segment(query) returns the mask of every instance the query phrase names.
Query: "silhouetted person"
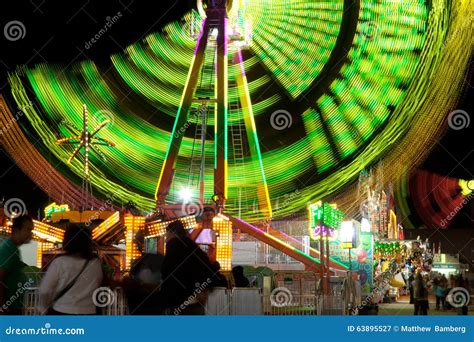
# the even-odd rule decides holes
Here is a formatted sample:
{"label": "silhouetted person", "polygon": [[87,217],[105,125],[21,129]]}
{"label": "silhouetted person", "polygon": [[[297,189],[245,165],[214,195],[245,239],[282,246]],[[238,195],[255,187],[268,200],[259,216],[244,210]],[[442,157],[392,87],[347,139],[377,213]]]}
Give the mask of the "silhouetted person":
{"label": "silhouetted person", "polygon": [[[448,288],[447,286],[446,294],[448,294],[455,286],[456,288],[456,282],[453,274],[450,274],[449,277],[449,279],[447,279],[448,283]],[[446,301],[445,304],[447,310],[449,310],[453,309],[453,306],[448,302],[450,301]]]}
{"label": "silhouetted person", "polygon": [[244,270],[242,266],[235,266],[232,270],[232,274],[234,279],[234,283],[235,287],[249,287],[250,285],[248,278],[247,279],[244,275]]}
{"label": "silhouetted person", "polygon": [[[455,280],[455,284],[457,288],[462,288],[466,290],[469,295],[470,293],[468,281],[468,280],[464,278],[461,274],[460,274],[456,276]],[[462,298],[462,306],[458,307],[457,308],[457,314],[460,315],[468,315],[468,305],[470,298]]]}
{"label": "silhouetted person", "polygon": [[121,284],[127,298],[129,311],[131,315],[152,315],[161,314],[164,308],[160,300],[159,286],[161,282],[161,269],[164,257],[162,254],[145,254],[134,262],[130,271],[130,277],[125,277]]}
{"label": "silhouetted person", "polygon": [[65,252],[65,255],[60,256],[53,260],[49,266],[41,282],[39,290],[40,301],[40,305],[46,313],[54,315],[91,315],[96,314],[97,309],[94,303],[94,291],[99,288],[103,279],[103,273],[100,260],[93,252],[93,244],[90,230],[86,227],[82,227],[76,224],[71,224],[66,230],[64,235],[62,248]]}
{"label": "silhouetted person", "polygon": [[25,265],[21,259],[20,246],[29,242],[32,237],[32,231],[34,227],[33,221],[31,217],[27,215],[23,215],[13,219],[11,228],[12,232],[11,237],[0,245],[0,314],[17,315],[21,314],[24,307],[23,299],[22,295],[28,286],[29,281],[22,270]]}
{"label": "silhouetted person", "polygon": [[441,282],[443,285],[445,289],[444,294],[444,296],[442,300],[443,306],[443,310],[446,310],[447,308],[446,297],[448,293],[448,288],[449,284],[448,280],[444,274],[443,274],[441,278]]}
{"label": "silhouetted person", "polygon": [[414,296],[414,315],[427,315],[428,313],[429,302],[428,301],[428,289],[427,284],[420,273],[417,273],[413,282]]}
{"label": "silhouetted person", "polygon": [[216,262],[213,263],[215,274],[213,278],[213,285],[216,287],[223,287],[227,288],[228,286],[228,282],[226,277],[220,272],[221,268],[220,263],[216,261]]}
{"label": "silhouetted person", "polygon": [[143,284],[148,284],[159,285],[161,282],[161,269],[164,257],[164,255],[160,254],[144,253],[133,265],[130,271],[130,275],[134,278],[139,281]]}
{"label": "silhouetted person", "polygon": [[199,235],[194,241],[198,244],[211,244],[215,239],[215,232],[212,228],[213,224],[213,219],[215,215],[214,209],[209,207],[204,208],[200,223],[198,223],[198,227],[202,229]]}
{"label": "silhouetted person", "polygon": [[433,291],[436,297],[436,310],[444,310],[445,308],[445,301],[447,284],[447,280],[445,277],[446,281],[446,283],[443,279],[443,275],[442,277],[439,273],[434,280],[433,283]]}
{"label": "silhouetted person", "polygon": [[161,301],[168,312],[178,315],[201,315],[205,314],[205,306],[209,287],[214,287],[212,280],[215,273],[214,268],[205,252],[193,241],[189,237],[182,223],[178,220],[169,224],[166,230],[166,254],[163,261],[162,268],[162,276],[163,282],[161,288],[160,295]]}
{"label": "silhouetted person", "polygon": [[408,280],[408,286],[410,295],[410,299],[409,303],[412,304],[414,304],[414,296],[413,291],[414,293],[413,286],[413,281],[415,280],[414,273],[412,272],[409,277]]}

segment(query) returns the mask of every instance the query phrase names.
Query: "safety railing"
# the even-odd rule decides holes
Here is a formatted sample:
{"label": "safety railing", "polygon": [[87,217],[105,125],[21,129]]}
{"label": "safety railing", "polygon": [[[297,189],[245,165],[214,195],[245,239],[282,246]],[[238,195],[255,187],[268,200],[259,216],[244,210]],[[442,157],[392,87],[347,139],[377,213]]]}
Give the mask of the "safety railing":
{"label": "safety railing", "polygon": [[263,313],[262,290],[255,288],[235,288],[231,290],[231,298],[230,315],[262,315]]}
{"label": "safety railing", "polygon": [[[122,288],[108,289],[104,297],[107,300],[101,304],[98,298],[99,312],[102,315],[111,315],[115,316],[124,315],[128,314],[128,310],[127,301]],[[38,288],[36,287],[27,288],[24,294],[24,308],[23,315],[43,315],[44,313],[40,306]]]}
{"label": "safety railing", "polygon": [[[215,288],[210,291],[208,301],[206,305],[206,315],[222,316],[235,315],[295,315],[299,316],[308,315],[346,315],[346,306],[343,294],[322,295],[320,294],[292,294],[283,301],[274,299],[274,293],[264,297],[262,290],[255,288],[236,288],[232,289],[220,288]],[[112,290],[106,305],[100,308],[100,315],[116,316],[128,315],[127,301],[123,291],[120,287]],[[39,303],[38,288],[29,288],[25,293],[24,301],[25,305],[24,315],[41,315]]]}
{"label": "safety railing", "polygon": [[226,316],[230,315],[231,295],[230,291],[226,288],[218,287],[220,288],[213,288],[210,292],[206,306],[206,315],[217,316]]}
{"label": "safety railing", "polygon": [[27,316],[36,315],[40,315],[42,314],[39,301],[38,288],[34,287],[28,287],[24,293],[24,315],[29,315]]}
{"label": "safety railing", "polygon": [[113,316],[119,316],[129,314],[127,300],[125,295],[123,289],[119,287],[114,289],[110,289],[109,295],[105,297],[106,301],[104,304],[108,304],[100,308],[102,315]]}
{"label": "safety railing", "polygon": [[263,315],[262,290],[255,288],[234,288],[231,290],[223,288],[216,288],[212,290],[211,289],[206,307],[206,315],[218,315],[222,316],[231,315]]}
{"label": "safety railing", "polygon": [[231,290],[220,288],[211,290],[206,307],[206,315],[284,315],[317,315],[321,314],[321,301],[320,296],[314,295],[291,295],[284,301],[279,301],[272,298],[275,294],[268,296],[264,296],[261,290],[254,288],[235,288]]}
{"label": "safety railing", "polygon": [[299,271],[275,271],[273,275],[274,282],[276,287],[285,288],[289,290],[294,296],[303,295],[316,295],[318,291],[318,288],[321,284],[319,277],[319,275],[313,272]]}
{"label": "safety railing", "polygon": [[346,305],[344,296],[341,294],[331,295],[322,295],[319,302],[321,310],[321,315],[346,315]]}
{"label": "safety railing", "polygon": [[268,315],[287,316],[285,315],[308,316],[314,316],[320,314],[320,306],[319,297],[315,295],[294,295],[286,302],[278,302],[271,298],[268,300],[263,300],[267,304],[265,308],[265,314]]}

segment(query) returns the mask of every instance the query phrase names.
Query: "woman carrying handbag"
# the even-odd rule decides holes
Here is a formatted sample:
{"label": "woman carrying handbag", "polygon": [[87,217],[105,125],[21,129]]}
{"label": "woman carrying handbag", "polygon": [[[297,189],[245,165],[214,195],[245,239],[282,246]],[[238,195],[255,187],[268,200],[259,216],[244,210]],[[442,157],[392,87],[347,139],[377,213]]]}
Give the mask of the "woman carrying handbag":
{"label": "woman carrying handbag", "polygon": [[100,260],[93,252],[91,233],[89,229],[72,223],[66,230],[63,241],[63,248],[65,254],[54,259],[49,266],[41,282],[39,289],[39,297],[40,305],[45,314],[56,315],[95,315],[97,309],[94,303],[93,296],[96,289],[100,287],[103,277],[103,273]]}

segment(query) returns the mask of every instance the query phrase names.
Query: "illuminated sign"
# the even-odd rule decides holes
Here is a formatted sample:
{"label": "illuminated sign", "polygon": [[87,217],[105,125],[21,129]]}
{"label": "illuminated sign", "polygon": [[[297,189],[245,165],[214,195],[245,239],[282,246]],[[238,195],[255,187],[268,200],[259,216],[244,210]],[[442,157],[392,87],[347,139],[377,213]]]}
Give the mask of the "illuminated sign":
{"label": "illuminated sign", "polygon": [[326,237],[331,239],[336,237],[336,231],[334,228],[330,228],[325,226],[317,225],[317,226],[311,229],[310,230],[310,234],[312,239],[314,240],[319,239],[319,237]]}
{"label": "illuminated sign", "polygon": [[66,204],[59,205],[54,202],[44,208],[45,217],[50,218],[52,218],[51,217],[53,213],[69,211],[70,210],[68,205]]}
{"label": "illuminated sign", "polygon": [[352,221],[346,221],[342,222],[341,227],[339,234],[339,239],[341,243],[341,248],[346,249],[350,249],[355,247],[356,243],[356,227],[354,226]]}
{"label": "illuminated sign", "polygon": [[327,227],[334,228],[338,229],[340,226],[344,217],[344,213],[342,211],[338,210],[334,207],[328,203],[323,203],[319,202],[309,206],[310,216],[310,223],[313,228],[319,224]]}

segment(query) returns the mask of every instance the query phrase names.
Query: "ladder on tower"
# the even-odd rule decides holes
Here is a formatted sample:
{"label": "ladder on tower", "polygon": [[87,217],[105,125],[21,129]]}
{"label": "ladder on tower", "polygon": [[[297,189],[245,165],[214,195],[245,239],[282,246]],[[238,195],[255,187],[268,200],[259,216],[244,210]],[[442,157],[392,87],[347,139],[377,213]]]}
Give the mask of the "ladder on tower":
{"label": "ladder on tower", "polygon": [[[240,102],[238,99],[235,101],[229,101],[229,111],[235,113],[239,113],[239,120],[230,126],[230,132],[233,150],[233,160],[236,170],[239,170],[236,177],[240,177],[240,175],[246,175],[245,168],[245,138],[246,130],[241,109]],[[238,189],[238,193],[237,204],[239,209],[238,212],[238,217],[241,217],[242,210],[248,210],[248,203],[247,188],[243,186],[241,181],[236,182],[241,185]],[[235,89],[237,86],[236,80],[229,80],[229,89]]]}
{"label": "ladder on tower", "polygon": [[204,176],[205,160],[205,144],[207,132],[207,128],[209,113],[209,105],[205,103],[201,103],[194,113],[195,129],[192,149],[188,172],[188,187],[194,188],[194,187],[199,185]]}
{"label": "ladder on tower", "polygon": [[[207,128],[209,116],[214,105],[215,61],[215,45],[209,44],[200,74],[200,80],[195,93],[195,97],[193,101],[195,107],[191,112],[191,116],[188,121],[195,124],[194,136],[189,167],[187,171],[188,175],[188,188],[194,189],[198,189],[200,194],[205,190],[200,188],[203,184],[205,167],[205,146],[207,135]],[[202,197],[200,200],[204,200]]]}

